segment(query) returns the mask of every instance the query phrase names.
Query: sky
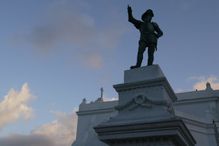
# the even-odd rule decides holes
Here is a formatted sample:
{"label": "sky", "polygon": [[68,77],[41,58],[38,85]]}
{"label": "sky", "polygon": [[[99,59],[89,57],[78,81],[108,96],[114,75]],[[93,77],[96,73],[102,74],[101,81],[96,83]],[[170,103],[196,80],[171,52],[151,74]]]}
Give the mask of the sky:
{"label": "sky", "polygon": [[[115,0],[18,0],[0,0],[0,65],[1,69],[0,78],[0,145],[9,146],[29,146],[30,142],[34,146],[69,146],[75,138],[75,133],[77,125],[77,119],[76,112],[83,98],[86,98],[89,102],[97,99],[100,95],[100,88],[104,87],[104,98],[107,100],[115,99],[118,95],[112,86],[123,82],[123,73],[136,63],[136,58],[139,35],[139,31],[131,24],[127,20],[127,5],[129,4],[133,10],[133,14],[136,19],[140,19],[142,14],[149,8],[154,11],[153,21],[157,23],[165,34],[158,40],[158,50],[155,54],[155,64],[159,64],[169,82],[176,93],[205,89],[206,82],[210,82],[213,89],[219,89],[219,71],[218,67],[219,57],[218,43],[219,41],[219,17],[218,0]],[[145,51],[143,65],[146,65],[147,55]]]}

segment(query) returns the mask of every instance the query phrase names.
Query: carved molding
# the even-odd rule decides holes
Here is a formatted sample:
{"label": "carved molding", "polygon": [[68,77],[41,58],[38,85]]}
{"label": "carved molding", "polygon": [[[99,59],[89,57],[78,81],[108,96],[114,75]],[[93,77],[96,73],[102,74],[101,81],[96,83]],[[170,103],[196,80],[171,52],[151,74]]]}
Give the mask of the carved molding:
{"label": "carved molding", "polygon": [[174,110],[172,104],[164,100],[151,100],[145,96],[141,95],[139,95],[135,97],[128,102],[122,105],[119,105],[115,107],[116,109],[120,111],[120,110],[129,109],[127,110],[131,111],[137,108],[137,107],[152,108],[152,106],[156,105],[159,106],[165,106],[168,108],[166,109],[169,113],[174,114]]}

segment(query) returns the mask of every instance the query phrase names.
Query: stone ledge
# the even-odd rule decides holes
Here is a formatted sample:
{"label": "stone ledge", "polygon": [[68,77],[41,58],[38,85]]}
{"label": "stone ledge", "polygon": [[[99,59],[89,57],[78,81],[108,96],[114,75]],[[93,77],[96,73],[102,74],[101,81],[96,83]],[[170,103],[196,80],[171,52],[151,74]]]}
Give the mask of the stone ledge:
{"label": "stone ledge", "polygon": [[164,75],[162,71],[159,66],[160,65],[153,65],[149,66],[146,66],[142,67],[129,70],[126,70],[124,73],[124,83],[127,83],[139,81],[150,80],[158,78],[164,77]]}
{"label": "stone ledge", "polygon": [[174,143],[178,143],[175,145],[188,146],[194,146],[196,142],[192,135],[191,135],[189,131],[182,120],[178,119],[171,119],[173,120],[168,120],[156,122],[144,123],[133,123],[122,125],[107,125],[109,126],[104,125],[100,125],[96,127],[94,127],[95,131],[98,133],[99,137],[100,140],[104,142],[109,144],[111,143],[115,143],[119,140],[121,144],[123,140],[129,139],[129,140],[133,139],[135,142],[135,138],[144,138],[141,140],[149,141],[147,140],[154,139],[160,139],[160,138],[164,139],[169,137]]}

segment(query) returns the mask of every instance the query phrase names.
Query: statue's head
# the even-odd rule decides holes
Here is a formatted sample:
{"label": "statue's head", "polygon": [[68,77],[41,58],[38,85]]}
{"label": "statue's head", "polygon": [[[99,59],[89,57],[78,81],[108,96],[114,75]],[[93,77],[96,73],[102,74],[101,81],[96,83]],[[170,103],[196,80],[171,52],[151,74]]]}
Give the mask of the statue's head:
{"label": "statue's head", "polygon": [[145,18],[150,18],[151,19],[154,15],[153,11],[150,9],[149,9],[144,13],[143,13],[141,18],[144,22],[145,20]]}

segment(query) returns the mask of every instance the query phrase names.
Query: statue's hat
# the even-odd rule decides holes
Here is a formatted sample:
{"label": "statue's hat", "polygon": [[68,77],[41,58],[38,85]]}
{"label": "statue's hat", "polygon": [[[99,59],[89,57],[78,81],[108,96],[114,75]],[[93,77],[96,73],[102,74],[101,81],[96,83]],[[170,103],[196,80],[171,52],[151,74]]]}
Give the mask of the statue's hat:
{"label": "statue's hat", "polygon": [[154,14],[152,10],[150,9],[149,9],[144,12],[146,13],[143,13],[141,19],[142,17],[142,21],[144,17],[148,15],[150,15],[152,18],[154,15]]}

